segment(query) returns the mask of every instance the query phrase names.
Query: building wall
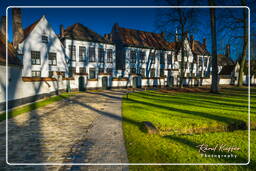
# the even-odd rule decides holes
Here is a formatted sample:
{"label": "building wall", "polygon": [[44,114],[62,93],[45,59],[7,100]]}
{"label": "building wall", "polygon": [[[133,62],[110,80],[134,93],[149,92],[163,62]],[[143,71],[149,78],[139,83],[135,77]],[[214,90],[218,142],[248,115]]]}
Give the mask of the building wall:
{"label": "building wall", "polygon": [[[116,71],[115,69],[116,57],[115,59],[116,54],[115,49],[115,45],[111,44],[107,44],[101,43],[91,42],[75,40],[65,39],[64,42],[65,48],[65,52],[68,58],[68,60],[71,60],[70,51],[68,47],[71,45],[75,46],[76,50],[76,52],[75,59],[77,60],[71,62],[72,67],[74,67],[76,68],[76,72],[79,72],[79,67],[87,68],[86,69],[86,71],[89,75],[89,68],[96,68],[96,73],[98,72],[97,69],[100,68],[104,68],[104,72],[106,72],[106,69],[109,68],[113,68],[113,72],[112,74],[114,75]],[[99,48],[103,48],[105,52],[105,63],[99,63],[98,56],[98,50]],[[79,61],[79,46],[82,46],[86,48],[85,59],[85,61]],[[89,47],[94,47],[95,49],[95,53],[96,61],[94,62],[89,62]],[[106,50],[108,49],[112,49],[113,54],[112,55],[112,63],[107,63],[107,55]],[[99,74],[96,74],[96,78],[98,75]]]}
{"label": "building wall", "polygon": [[[125,73],[123,77],[129,77],[129,76],[131,73],[131,68],[135,68],[137,73],[139,74],[140,73],[139,69],[141,68],[145,69],[145,76],[147,77],[151,77],[150,73],[150,69],[155,69],[155,77],[160,77],[160,67],[161,69],[160,62],[160,53],[164,53],[165,58],[166,60],[167,52],[168,51],[164,51],[153,49],[139,48],[133,47],[126,47],[124,48],[125,52]],[[131,51],[137,52],[136,53],[136,63],[131,62]],[[141,63],[139,62],[140,56],[140,52],[145,52],[145,62]],[[150,59],[149,58],[149,54],[151,53],[155,53],[155,63],[152,63]],[[161,67],[164,69],[165,67],[166,66]]]}
{"label": "building wall", "polygon": [[0,90],[0,110],[2,110],[5,105],[6,97],[5,99],[6,93],[5,89],[6,87],[6,79],[5,75],[7,71],[8,73],[8,85],[9,83],[8,90],[8,99],[10,102],[10,107],[16,106],[25,103],[32,102],[41,98],[54,94],[59,90],[65,90],[66,88],[66,81],[59,78],[58,81],[49,81],[27,82],[23,81],[22,76],[21,78],[22,72],[22,67],[14,66],[10,66],[6,71],[6,67],[2,65],[0,65],[0,81],[1,85]]}
{"label": "building wall", "polygon": [[0,103],[4,102],[5,101],[5,97],[6,93],[5,94],[6,88],[6,66],[4,65],[0,65]]}
{"label": "building wall", "polygon": [[[18,51],[19,55],[18,56],[21,60],[23,64],[22,75],[24,77],[31,77],[32,75],[32,70],[35,71],[41,71],[41,77],[49,77],[49,71],[56,71],[65,72],[67,77],[67,75],[68,69],[65,55],[64,48],[60,41],[48,22],[45,17],[42,17],[35,27],[25,40],[19,44]],[[32,65],[31,62],[31,51],[40,51],[40,55],[41,61],[40,65]],[[49,66],[49,62],[48,57],[49,52],[51,52],[56,53],[57,61],[57,65],[55,66]],[[48,43],[43,43],[42,40],[42,35],[44,35],[48,37]]]}

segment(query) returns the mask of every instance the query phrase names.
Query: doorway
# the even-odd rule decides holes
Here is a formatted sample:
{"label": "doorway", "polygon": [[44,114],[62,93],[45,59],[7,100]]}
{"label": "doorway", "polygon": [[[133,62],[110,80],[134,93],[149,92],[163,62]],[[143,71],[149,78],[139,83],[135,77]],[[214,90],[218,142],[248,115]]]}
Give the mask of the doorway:
{"label": "doorway", "polygon": [[102,77],[102,89],[106,90],[107,88],[108,90],[108,78],[106,77]]}
{"label": "doorway", "polygon": [[85,81],[84,77],[79,77],[79,91],[85,91]]}

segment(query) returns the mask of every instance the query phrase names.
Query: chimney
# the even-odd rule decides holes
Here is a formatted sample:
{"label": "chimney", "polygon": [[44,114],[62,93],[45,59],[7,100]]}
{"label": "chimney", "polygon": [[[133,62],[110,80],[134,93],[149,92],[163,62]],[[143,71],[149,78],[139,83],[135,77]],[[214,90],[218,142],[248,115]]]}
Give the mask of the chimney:
{"label": "chimney", "polygon": [[203,38],[203,45],[205,49],[206,47],[206,38]]}
{"label": "chimney", "polygon": [[177,28],[176,27],[175,40],[177,43],[179,41]]}
{"label": "chimney", "polygon": [[64,36],[64,27],[61,23],[60,28],[60,38],[63,38]]}
{"label": "chimney", "polygon": [[160,34],[163,39],[165,39],[165,32],[161,32]]}
{"label": "chimney", "polygon": [[104,34],[104,39],[109,41],[113,41],[112,40],[111,34]]}
{"label": "chimney", "polygon": [[12,22],[13,38],[13,44],[14,48],[17,48],[18,44],[22,41],[24,37],[24,33],[22,28],[22,24],[21,9],[19,8],[13,8],[12,11],[12,15],[13,19]]}
{"label": "chimney", "polygon": [[228,58],[230,58],[230,44],[228,44],[226,45],[226,49],[225,56]]}
{"label": "chimney", "polygon": [[184,35],[184,39],[186,39],[187,38],[188,40],[188,32],[185,32]]}
{"label": "chimney", "polygon": [[112,32],[117,32],[119,27],[118,23],[116,23],[113,25]]}
{"label": "chimney", "polygon": [[6,33],[6,16],[2,16],[1,18],[0,25],[0,31],[5,37]]}
{"label": "chimney", "polygon": [[194,36],[192,35],[190,35],[191,48],[193,51],[194,49]]}

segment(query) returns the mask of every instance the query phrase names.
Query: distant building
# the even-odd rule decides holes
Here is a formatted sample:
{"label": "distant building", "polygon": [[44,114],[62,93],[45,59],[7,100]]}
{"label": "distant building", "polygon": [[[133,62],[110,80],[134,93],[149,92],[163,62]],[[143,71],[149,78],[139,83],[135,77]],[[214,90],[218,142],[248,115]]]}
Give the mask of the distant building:
{"label": "distant building", "polygon": [[61,40],[64,45],[66,54],[68,58],[68,64],[70,76],[75,78],[75,80],[79,80],[70,86],[73,88],[78,88],[81,90],[87,88],[106,88],[111,87],[111,83],[112,79],[116,73],[116,61],[115,46],[112,42],[107,40],[103,37],[81,24],[78,23],[68,27],[64,30],[63,26],[61,26],[60,37]]}
{"label": "distant building", "polygon": [[[164,33],[157,34],[157,33],[148,32],[131,29],[123,28],[116,24],[112,27],[112,32],[107,37],[116,44],[117,50],[117,61],[116,65],[119,72],[119,77],[124,77],[138,84],[134,87],[143,86],[156,86],[177,85],[180,76],[181,54],[181,41],[179,40],[177,35],[175,42],[166,42]],[[206,49],[206,45],[192,39],[190,41],[187,35],[184,42],[184,60],[185,84],[189,84],[187,82],[189,77],[204,77],[209,69],[210,54]]]}

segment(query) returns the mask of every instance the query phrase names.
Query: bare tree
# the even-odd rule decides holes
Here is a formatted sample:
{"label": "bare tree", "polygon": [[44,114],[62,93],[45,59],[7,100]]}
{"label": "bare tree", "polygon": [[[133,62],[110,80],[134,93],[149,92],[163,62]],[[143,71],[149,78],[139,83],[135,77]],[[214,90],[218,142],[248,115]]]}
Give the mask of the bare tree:
{"label": "bare tree", "polygon": [[[248,46],[248,23],[247,14],[247,10],[245,7],[243,10],[243,29],[244,33],[243,38],[243,47],[242,54],[240,62],[240,67],[239,71],[238,84],[239,87],[243,85],[243,76],[245,64],[246,57]],[[242,6],[246,6],[246,0],[241,0],[241,4]]]}
{"label": "bare tree", "polygon": [[[248,46],[248,27],[247,8],[242,8],[244,9],[239,8],[241,9],[227,9],[223,10],[219,13],[220,19],[220,24],[218,30],[219,36],[220,36],[227,41],[232,44],[233,47],[237,47],[233,51],[233,59],[235,59],[236,58],[240,65],[240,67],[238,79],[238,86],[242,86],[243,82],[243,75],[247,73],[244,72],[246,63]],[[249,6],[251,11],[251,16],[252,16],[250,21],[251,25],[251,44],[252,45],[255,38],[255,25],[256,21],[255,14],[256,5],[256,1],[250,0],[242,0],[238,1],[224,2],[219,2],[218,5],[236,5]],[[251,56],[253,57],[254,51],[253,45],[252,47],[251,45]],[[242,47],[240,52],[240,47]]]}
{"label": "bare tree", "polygon": [[[180,75],[179,87],[183,87],[184,78],[185,74],[184,67],[185,60],[184,62],[185,57],[184,40],[185,40],[186,32],[191,29],[195,25],[196,21],[195,10],[194,8],[173,8],[169,9],[161,9],[161,11],[158,15],[159,18],[157,19],[158,23],[157,24],[159,29],[163,30],[167,33],[167,37],[171,35],[173,36],[174,30],[168,30],[170,29],[169,25],[175,25],[179,31],[180,33],[181,40],[177,42],[180,46],[181,54]],[[186,5],[193,2],[191,1],[169,0],[165,1],[165,5],[172,6],[179,6]],[[165,27],[169,27],[169,29],[167,28]],[[192,1],[195,2],[195,1],[196,0]]]}
{"label": "bare tree", "polygon": [[[218,80],[218,72],[217,55],[217,44],[216,27],[216,21],[215,10],[214,8],[210,8],[210,14],[211,26],[211,30],[212,48],[212,77],[211,92],[216,93],[220,92],[219,91]],[[209,4],[209,6],[214,6],[215,4],[214,0],[208,0]]]}

